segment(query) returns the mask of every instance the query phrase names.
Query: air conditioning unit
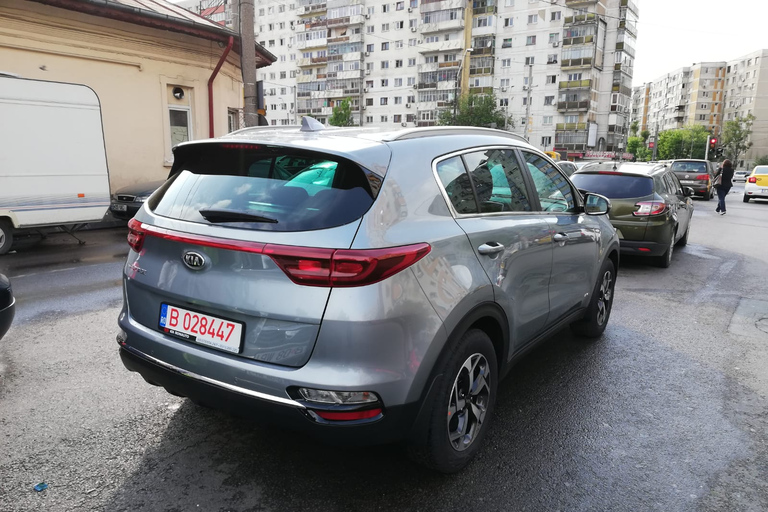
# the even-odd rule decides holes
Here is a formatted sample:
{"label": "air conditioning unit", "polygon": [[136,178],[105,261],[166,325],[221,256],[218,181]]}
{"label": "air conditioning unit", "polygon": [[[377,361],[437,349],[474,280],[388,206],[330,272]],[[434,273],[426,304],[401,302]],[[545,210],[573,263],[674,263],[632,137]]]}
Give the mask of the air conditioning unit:
{"label": "air conditioning unit", "polygon": [[290,114],[294,114],[294,110],[290,110],[289,112]]}
{"label": "air conditioning unit", "polygon": [[362,108],[362,110],[366,110],[367,106],[363,105]]}
{"label": "air conditioning unit", "polygon": [[411,31],[412,32],[416,32],[417,30],[417,28],[415,27],[410,27]]}
{"label": "air conditioning unit", "polygon": [[363,89],[364,94],[365,93],[369,92],[369,90],[367,87]]}
{"label": "air conditioning unit", "polygon": [[504,92],[508,91],[507,90],[507,87],[501,87],[501,91]]}
{"label": "air conditioning unit", "polygon": [[552,43],[552,46],[555,47],[559,47],[560,43],[559,41],[556,41]]}
{"label": "air conditioning unit", "polygon": [[407,107],[405,108],[410,108],[411,106],[410,102],[409,104],[408,102],[405,106]]}
{"label": "air conditioning unit", "polygon": [[295,28],[294,24],[291,24],[290,26],[290,30],[295,30]]}
{"label": "air conditioning unit", "polygon": [[366,14],[364,15],[365,19],[370,19],[370,14]]}
{"label": "air conditioning unit", "polygon": [[406,122],[402,122],[401,125],[403,127],[407,127],[407,123]]}
{"label": "air conditioning unit", "polygon": [[417,84],[415,84],[411,87],[413,87],[413,89],[417,89],[417,87],[418,89]]}
{"label": "air conditioning unit", "polygon": [[366,57],[370,56],[370,53],[366,51],[365,53],[364,51],[364,56]]}
{"label": "air conditioning unit", "polygon": [[290,48],[292,47],[292,44],[291,43],[287,43],[287,47]]}
{"label": "air conditioning unit", "polygon": [[409,7],[407,10],[408,13],[412,13],[413,9],[412,7]]}
{"label": "air conditioning unit", "polygon": [[371,74],[371,70],[370,69],[366,69],[365,72],[366,75],[370,75]]}

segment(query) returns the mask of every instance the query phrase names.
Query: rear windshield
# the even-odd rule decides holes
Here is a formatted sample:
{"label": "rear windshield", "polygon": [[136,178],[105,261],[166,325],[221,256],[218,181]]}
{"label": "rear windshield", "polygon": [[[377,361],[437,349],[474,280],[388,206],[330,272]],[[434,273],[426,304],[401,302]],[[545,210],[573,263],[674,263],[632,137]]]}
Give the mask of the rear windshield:
{"label": "rear windshield", "polygon": [[758,175],[764,175],[768,174],[768,166],[756,166],[754,169],[753,174]]}
{"label": "rear windshield", "polygon": [[695,173],[707,173],[707,167],[706,163],[702,162],[673,162],[669,168],[673,171]]}
{"label": "rear windshield", "polygon": [[653,181],[650,177],[638,176],[631,176],[615,174],[586,174],[576,173],[571,176],[571,180],[579,189],[603,195],[606,197],[615,199],[628,198],[635,198],[647,196],[653,194]]}
{"label": "rear windshield", "polygon": [[359,219],[370,207],[382,179],[348,160],[320,153],[282,148],[233,144],[210,145],[179,147],[172,172],[173,176],[152,199],[149,205],[156,215],[200,223],[217,224],[246,229],[272,231],[300,231],[322,229],[343,225]]}

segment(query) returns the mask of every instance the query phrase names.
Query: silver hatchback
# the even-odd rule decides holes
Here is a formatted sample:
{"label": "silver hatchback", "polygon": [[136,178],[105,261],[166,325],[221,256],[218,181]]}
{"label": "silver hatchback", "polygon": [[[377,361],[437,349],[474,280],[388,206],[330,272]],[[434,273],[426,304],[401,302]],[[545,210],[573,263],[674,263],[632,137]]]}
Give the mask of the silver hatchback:
{"label": "silver hatchback", "polygon": [[460,470],[477,452],[489,425],[499,380],[523,352],[567,325],[584,337],[600,337],[608,322],[619,261],[619,241],[606,215],[610,202],[597,194],[582,195],[550,159],[518,137],[498,130],[471,128],[430,128],[375,134],[361,129],[322,129],[306,117],[303,127],[245,129],[217,139],[177,145],[170,177],[148,200],[129,224],[130,252],[124,268],[124,305],[119,317],[119,352],[126,367],[175,395],[343,443],[378,443],[408,440],[414,458],[444,473]]}

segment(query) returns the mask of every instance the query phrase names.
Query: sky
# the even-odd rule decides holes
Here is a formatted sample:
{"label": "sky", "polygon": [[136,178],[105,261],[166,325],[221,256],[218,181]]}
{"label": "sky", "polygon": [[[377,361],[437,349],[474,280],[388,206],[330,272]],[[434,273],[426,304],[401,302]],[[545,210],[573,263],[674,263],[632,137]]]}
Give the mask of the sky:
{"label": "sky", "polygon": [[651,81],[679,68],[699,62],[728,61],[760,49],[768,49],[768,0],[634,0],[639,10],[638,32],[633,82],[635,86]]}

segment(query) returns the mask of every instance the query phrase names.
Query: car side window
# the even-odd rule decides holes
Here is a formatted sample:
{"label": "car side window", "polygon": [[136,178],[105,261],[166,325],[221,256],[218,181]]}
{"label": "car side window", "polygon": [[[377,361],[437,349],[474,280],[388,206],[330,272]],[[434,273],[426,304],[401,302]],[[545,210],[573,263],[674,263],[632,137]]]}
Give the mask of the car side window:
{"label": "car side window", "polygon": [[523,175],[513,151],[506,149],[490,149],[464,154],[463,157],[470,174],[480,205],[480,213],[509,212],[521,212],[532,211],[531,203],[528,196]]}
{"label": "car side window", "polygon": [[667,185],[667,188],[670,193],[674,195],[682,195],[682,189],[673,173],[664,173],[664,179]]}
{"label": "car side window", "polygon": [[439,162],[436,167],[438,176],[445,191],[455,210],[459,214],[472,214],[478,212],[474,191],[465,167],[460,157],[456,156]]}
{"label": "car side window", "polygon": [[532,177],[540,202],[542,210],[551,212],[574,211],[576,206],[573,190],[571,186],[557,167],[538,155],[527,151],[522,151],[523,156]]}

